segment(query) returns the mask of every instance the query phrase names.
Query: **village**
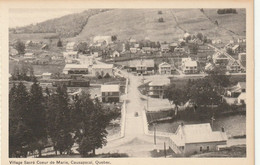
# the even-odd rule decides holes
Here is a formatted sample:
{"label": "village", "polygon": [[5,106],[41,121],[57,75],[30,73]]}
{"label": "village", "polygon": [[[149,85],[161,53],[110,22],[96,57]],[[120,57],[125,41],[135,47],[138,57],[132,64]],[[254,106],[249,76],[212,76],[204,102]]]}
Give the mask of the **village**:
{"label": "village", "polygon": [[[44,96],[55,94],[58,86],[65,86],[71,103],[78,97],[88,94],[92,100],[98,99],[102,105],[117,114],[115,118],[111,120],[106,128],[108,133],[106,146],[97,149],[95,154],[116,153],[123,153],[131,157],[151,157],[151,152],[154,157],[182,157],[217,152],[232,147],[246,144],[245,116],[246,112],[246,39],[241,37],[229,41],[218,38],[210,38],[200,32],[196,33],[185,32],[179,39],[171,42],[161,41],[151,41],[148,37],[138,40],[130,36],[128,40],[119,40],[120,36],[115,35],[111,36],[104,35],[94,36],[83,41],[72,41],[61,38],[45,40],[13,40],[9,42],[9,89],[21,81],[29,89],[36,79],[43,91]],[[48,156],[55,155],[54,147],[49,141],[47,146],[42,148],[41,156]],[[74,143],[67,154],[79,154],[79,143]],[[38,157],[38,151],[28,151],[27,157]],[[201,91],[196,94],[196,90]]]}

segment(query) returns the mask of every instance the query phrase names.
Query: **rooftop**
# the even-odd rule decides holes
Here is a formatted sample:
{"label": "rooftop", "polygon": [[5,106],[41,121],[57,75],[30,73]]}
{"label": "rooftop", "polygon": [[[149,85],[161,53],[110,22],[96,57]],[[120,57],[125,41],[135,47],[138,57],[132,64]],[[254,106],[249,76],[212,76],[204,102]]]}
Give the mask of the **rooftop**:
{"label": "rooftop", "polygon": [[89,65],[83,64],[66,64],[64,68],[65,69],[85,69],[89,67]]}
{"label": "rooftop", "polygon": [[92,68],[97,68],[108,69],[112,69],[113,68],[113,64],[95,64],[97,65],[93,65]]}
{"label": "rooftop", "polygon": [[[201,124],[183,125],[179,125],[179,126],[175,134],[176,135],[173,135],[172,139],[176,141],[176,143],[180,145],[184,145],[188,143],[197,143],[214,142],[227,141],[227,136],[225,132],[217,131],[212,131],[212,129],[209,123],[205,123]],[[177,132],[181,132],[183,136],[183,138],[177,136]]]}
{"label": "rooftop", "polygon": [[120,86],[118,85],[101,85],[101,92],[119,92],[119,90]]}

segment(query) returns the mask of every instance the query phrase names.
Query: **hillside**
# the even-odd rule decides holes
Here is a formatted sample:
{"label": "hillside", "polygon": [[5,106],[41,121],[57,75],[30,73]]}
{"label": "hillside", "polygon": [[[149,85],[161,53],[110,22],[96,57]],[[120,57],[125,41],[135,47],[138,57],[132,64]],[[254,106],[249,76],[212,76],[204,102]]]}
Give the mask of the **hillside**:
{"label": "hillside", "polygon": [[101,12],[105,12],[107,10],[99,9],[90,9],[92,10],[87,10],[81,13],[71,14],[58,18],[52,19],[39,23],[35,25],[30,25],[23,27],[18,28],[14,30],[14,33],[57,33],[61,37],[65,37],[65,38],[69,37],[73,37],[79,34],[88,21],[88,18],[92,16]]}
{"label": "hillside", "polygon": [[[220,38],[224,40],[229,40],[235,37],[236,38],[240,36],[245,36],[245,10],[239,9],[237,14],[231,14],[217,15],[217,9],[204,9],[204,12],[201,12],[200,9],[133,9],[114,9],[116,10],[111,10],[104,13],[100,13],[89,18],[88,22],[79,35],[72,39],[83,39],[90,38],[97,35],[117,35],[119,40],[125,40],[131,37],[140,40],[147,37],[155,41],[171,41],[180,37],[184,34],[185,31],[194,34],[201,32],[211,38]],[[164,22],[158,22],[158,18],[163,18]],[[218,26],[214,23],[216,19],[218,22]],[[158,11],[162,11],[162,14],[158,14]]]}

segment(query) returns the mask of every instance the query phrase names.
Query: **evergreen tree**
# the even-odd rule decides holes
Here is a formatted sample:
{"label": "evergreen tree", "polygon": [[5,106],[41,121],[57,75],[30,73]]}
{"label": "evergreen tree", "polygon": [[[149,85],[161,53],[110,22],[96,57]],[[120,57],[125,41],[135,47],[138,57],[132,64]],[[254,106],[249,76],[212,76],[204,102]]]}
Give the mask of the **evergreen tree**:
{"label": "evergreen tree", "polygon": [[57,43],[57,47],[62,47],[62,45],[63,47],[62,42],[60,38],[59,39]]}
{"label": "evergreen tree", "polygon": [[49,98],[48,102],[47,121],[48,125],[47,129],[53,143],[55,151],[59,151],[62,155],[65,151],[69,152],[73,144],[73,141],[71,133],[71,132],[70,109],[68,104],[69,100],[66,86],[58,86],[56,93],[52,94]]}
{"label": "evergreen tree", "polygon": [[30,93],[29,108],[29,116],[30,114],[29,124],[33,133],[33,138],[32,145],[34,145],[34,147],[33,148],[38,150],[39,154],[40,158],[41,156],[41,150],[42,150],[44,146],[44,142],[45,142],[47,138],[47,134],[46,129],[47,128],[46,123],[46,113],[45,100],[43,96],[42,89],[36,81],[35,81],[31,87]]}

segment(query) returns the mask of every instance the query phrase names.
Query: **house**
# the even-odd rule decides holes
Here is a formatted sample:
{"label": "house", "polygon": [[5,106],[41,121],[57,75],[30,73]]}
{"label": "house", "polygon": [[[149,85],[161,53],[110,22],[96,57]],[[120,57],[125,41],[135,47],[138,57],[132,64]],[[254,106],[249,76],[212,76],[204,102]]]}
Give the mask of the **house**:
{"label": "house", "polygon": [[97,74],[102,76],[102,77],[108,74],[110,76],[114,75],[113,74],[113,64],[96,64],[92,66],[92,75],[96,76]]}
{"label": "house", "polygon": [[9,52],[9,53],[11,56],[15,56],[19,54],[19,52],[17,51],[18,50],[12,47],[10,47]]}
{"label": "house", "polygon": [[217,65],[221,65],[226,66],[228,64],[229,60],[229,58],[224,54],[219,52],[215,52],[217,53],[213,54],[212,59],[214,64],[215,63]]}
{"label": "house", "polygon": [[120,57],[120,53],[119,52],[115,50],[116,51],[112,51],[114,52],[109,56],[111,57],[115,57],[113,58],[117,57]]}
{"label": "house", "polygon": [[136,43],[136,39],[132,38],[130,38],[129,42],[132,43]]}
{"label": "house", "polygon": [[159,67],[159,74],[165,74],[170,75],[172,72],[172,66],[169,64],[165,62],[164,62],[160,64],[159,63],[158,69]]}
{"label": "house", "polygon": [[239,45],[234,45],[232,48],[232,52],[235,54],[239,53]]}
{"label": "house", "polygon": [[150,53],[151,51],[151,47],[142,47],[142,52],[145,53]]}
{"label": "house", "polygon": [[93,42],[95,43],[107,45],[111,43],[113,43],[112,40],[111,36],[96,36],[93,38]]}
{"label": "house", "polygon": [[170,79],[166,78],[168,79],[153,80],[155,81],[153,81],[148,84],[149,87],[148,90],[149,88],[148,92],[148,96],[155,98],[164,98],[165,86],[168,86],[166,85],[170,84]]}
{"label": "house", "polygon": [[205,71],[210,71],[214,69],[214,65],[211,63],[207,63],[205,67]]}
{"label": "house", "polygon": [[139,48],[140,45],[137,43],[135,43],[134,46],[134,48]]}
{"label": "house", "polygon": [[238,97],[237,99],[237,103],[238,105],[245,104],[246,104],[246,92],[242,92]]}
{"label": "house", "polygon": [[227,135],[223,127],[220,131],[212,131],[211,125],[209,123],[197,124],[185,125],[182,123],[183,124],[179,125],[176,131],[173,135],[170,136],[169,142],[169,146],[175,153],[179,154],[186,155],[186,156],[199,153],[217,151],[219,145],[226,145],[228,140]]}
{"label": "house", "polygon": [[241,93],[246,92],[246,82],[238,82],[237,85],[236,85],[232,87],[226,88],[225,91],[226,89],[225,93],[225,96],[230,97],[232,97],[237,98]]}
{"label": "house", "polygon": [[66,74],[88,74],[89,72],[89,65],[77,64],[66,64],[63,70],[63,73]]}
{"label": "house", "polygon": [[63,56],[65,59],[65,63],[69,64],[72,63],[77,63],[77,59],[79,58],[78,52],[76,51],[71,51],[67,52],[63,52]]}
{"label": "house", "polygon": [[25,45],[26,47],[34,45],[32,44],[34,43],[30,40],[26,41]]}
{"label": "house", "polygon": [[76,46],[77,46],[75,42],[71,42],[67,43],[66,47],[66,51],[69,51],[67,52],[71,51],[75,51],[76,50]]}
{"label": "house", "polygon": [[169,52],[170,48],[169,49],[169,44],[161,44],[161,52],[165,52],[163,53]]}
{"label": "house", "polygon": [[25,59],[30,59],[34,58],[34,54],[32,53],[25,53],[24,56]]}
{"label": "house", "polygon": [[238,58],[238,59],[243,66],[246,67],[246,53],[239,53]]}
{"label": "house", "polygon": [[120,98],[120,86],[118,85],[101,85],[101,96],[102,102],[106,103],[119,102]]}
{"label": "house", "polygon": [[185,40],[189,37],[191,37],[191,35],[190,34],[186,32],[183,36],[184,41]]}
{"label": "house", "polygon": [[42,74],[42,78],[45,79],[50,79],[52,74],[53,73],[46,72]]}
{"label": "house", "polygon": [[133,53],[137,53],[137,48],[130,48],[130,52]]}
{"label": "house", "polygon": [[229,61],[226,67],[228,72],[232,73],[236,73],[241,71],[241,67],[239,63],[235,60],[229,60]]}
{"label": "house", "polygon": [[171,52],[174,52],[175,48],[178,47],[178,43],[171,43],[169,46]]}
{"label": "house", "polygon": [[197,73],[198,71],[197,65],[197,61],[193,61],[189,58],[186,58],[182,59],[182,67],[181,65],[183,73],[188,74]]}
{"label": "house", "polygon": [[148,59],[144,60],[142,59],[140,60],[133,60],[129,62],[129,67],[132,71],[136,71],[139,74],[146,74],[153,73],[155,68],[154,69],[155,64],[154,66],[154,60],[152,59]]}

